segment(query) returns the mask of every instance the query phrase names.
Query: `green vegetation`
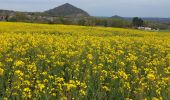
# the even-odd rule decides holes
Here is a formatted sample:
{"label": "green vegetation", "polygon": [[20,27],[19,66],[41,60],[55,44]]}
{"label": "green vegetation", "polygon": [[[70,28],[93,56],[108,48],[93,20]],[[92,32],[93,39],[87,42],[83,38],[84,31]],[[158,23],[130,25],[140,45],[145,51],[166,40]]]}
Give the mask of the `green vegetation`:
{"label": "green vegetation", "polygon": [[135,17],[134,17],[132,21],[132,25],[135,27],[139,27],[144,26],[144,22],[141,18]]}

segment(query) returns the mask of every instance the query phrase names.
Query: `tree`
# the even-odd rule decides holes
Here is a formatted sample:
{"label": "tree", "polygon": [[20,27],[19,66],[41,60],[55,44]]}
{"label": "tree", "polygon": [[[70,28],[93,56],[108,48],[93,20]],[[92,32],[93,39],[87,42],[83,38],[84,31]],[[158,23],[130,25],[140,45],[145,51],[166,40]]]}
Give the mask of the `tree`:
{"label": "tree", "polygon": [[135,27],[137,27],[144,26],[144,22],[141,18],[135,17],[134,17],[132,21],[132,25]]}
{"label": "tree", "polygon": [[81,19],[78,21],[78,25],[80,25],[84,26],[86,22],[85,19]]}
{"label": "tree", "polygon": [[9,18],[8,14],[5,18],[5,19],[7,22]]}

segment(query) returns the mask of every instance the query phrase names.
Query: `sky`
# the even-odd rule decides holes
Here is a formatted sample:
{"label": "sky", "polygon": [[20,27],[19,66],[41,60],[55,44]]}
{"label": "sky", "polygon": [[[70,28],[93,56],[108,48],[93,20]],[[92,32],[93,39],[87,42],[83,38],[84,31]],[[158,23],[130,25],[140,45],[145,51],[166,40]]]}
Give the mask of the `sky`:
{"label": "sky", "polygon": [[118,15],[124,17],[166,17],[164,18],[170,17],[170,11],[169,13],[170,5],[170,0],[0,0],[0,9],[13,10],[19,11],[38,12],[47,10],[56,7],[65,3],[69,3],[88,12],[90,15],[95,16],[105,16],[109,17],[111,16]]}

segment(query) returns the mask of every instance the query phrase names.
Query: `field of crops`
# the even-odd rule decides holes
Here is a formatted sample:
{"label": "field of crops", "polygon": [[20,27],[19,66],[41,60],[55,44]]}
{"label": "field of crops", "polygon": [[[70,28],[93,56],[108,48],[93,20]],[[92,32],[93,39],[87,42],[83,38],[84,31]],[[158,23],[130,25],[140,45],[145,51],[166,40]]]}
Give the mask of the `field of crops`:
{"label": "field of crops", "polygon": [[94,27],[76,26],[52,25],[17,23],[9,23],[1,22],[0,25],[0,99],[11,100],[85,100],[170,100],[170,33],[166,32],[150,32],[128,29]]}

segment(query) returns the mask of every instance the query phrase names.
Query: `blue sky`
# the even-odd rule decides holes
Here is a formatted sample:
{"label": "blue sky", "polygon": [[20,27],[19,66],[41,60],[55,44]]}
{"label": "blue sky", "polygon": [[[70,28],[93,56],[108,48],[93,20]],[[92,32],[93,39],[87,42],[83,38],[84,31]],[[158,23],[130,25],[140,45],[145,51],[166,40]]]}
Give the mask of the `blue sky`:
{"label": "blue sky", "polygon": [[21,11],[42,11],[50,9],[58,6],[65,3],[69,3],[81,8],[89,13],[90,15],[95,16],[109,16],[118,15],[126,17],[132,17],[136,16],[141,17],[170,17],[169,8],[170,10],[170,0],[0,0],[0,9],[14,10]]}

